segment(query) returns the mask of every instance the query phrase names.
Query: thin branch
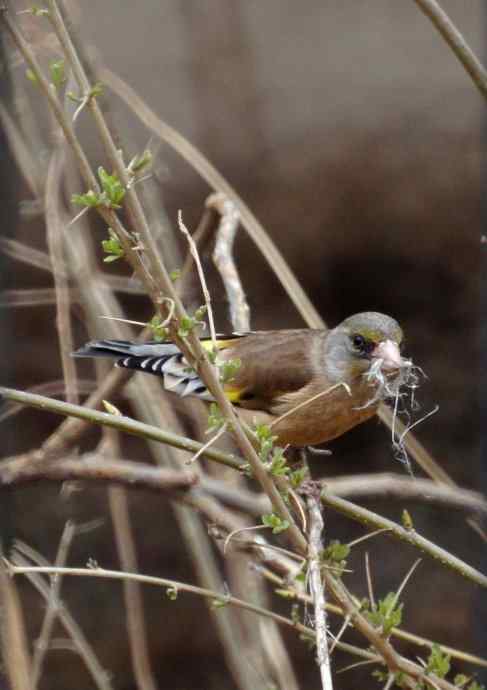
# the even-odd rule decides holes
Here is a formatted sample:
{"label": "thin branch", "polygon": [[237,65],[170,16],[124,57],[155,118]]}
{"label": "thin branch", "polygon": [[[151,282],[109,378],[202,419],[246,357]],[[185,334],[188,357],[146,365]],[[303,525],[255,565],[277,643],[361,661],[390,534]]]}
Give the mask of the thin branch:
{"label": "thin branch", "polygon": [[[65,385],[63,379],[58,379],[50,381],[30,387],[27,391],[34,393],[50,397],[57,396],[63,396],[65,392]],[[25,408],[21,405],[12,402],[1,405],[0,422],[4,421],[10,417],[15,415]],[[85,394],[91,393],[96,386],[96,382],[89,380],[78,380],[78,388],[80,393]]]}
{"label": "thin branch", "polygon": [[11,690],[31,690],[31,667],[21,605],[16,586],[9,575],[1,552],[0,554],[0,601],[2,613],[0,623],[0,635],[3,664],[10,686]]}
{"label": "thin branch", "polygon": [[17,240],[2,236],[0,239],[0,248],[8,257],[47,272],[52,273],[52,265],[51,260],[48,254],[42,251],[29,246]]}
{"label": "thin branch", "polygon": [[385,498],[424,502],[446,507],[487,514],[487,500],[478,492],[464,489],[457,487],[452,488],[448,486],[435,484],[430,479],[414,478],[392,473],[381,473],[379,474],[357,474],[347,477],[340,477],[323,480],[322,485],[332,494],[350,499],[361,498]]}
{"label": "thin branch", "polygon": [[15,123],[4,104],[0,102],[0,119],[19,169],[34,199],[40,200],[42,193],[42,183],[37,174],[36,166],[32,165],[32,157],[28,147],[20,130]]}
{"label": "thin branch", "polygon": [[[100,690],[113,690],[109,674],[100,664],[89,642],[78,624],[72,616],[66,606],[62,601],[58,601],[57,615],[59,620],[69,636],[73,641],[74,647],[84,662],[93,680],[95,686]],[[50,595],[50,589],[39,573],[27,573],[26,577],[48,603]],[[22,567],[31,567],[29,563],[19,555],[15,554],[12,561]]]}
{"label": "thin branch", "polygon": [[[37,689],[41,676],[45,657],[49,648],[53,626],[58,613],[59,597],[62,580],[62,576],[54,576],[52,580],[47,606],[39,636],[35,644],[35,649],[32,664],[32,686],[33,690]],[[63,567],[66,563],[69,550],[76,529],[73,523],[67,522],[63,531],[60,541],[55,561],[55,567]]]}
{"label": "thin branch", "polygon": [[[56,304],[56,291],[52,288],[36,288],[34,289],[18,289],[4,290],[0,295],[0,308],[10,308],[29,307],[48,306]],[[69,296],[72,302],[77,303],[79,298],[75,290],[69,290]]]}
{"label": "thin branch", "polygon": [[74,348],[70,314],[70,293],[67,280],[63,272],[64,262],[63,239],[63,229],[58,207],[58,199],[65,158],[64,146],[58,143],[52,155],[48,166],[45,195],[45,210],[48,246],[52,265],[56,297],[56,323],[58,334],[60,354],[66,390],[66,401],[74,404],[78,403],[77,379],[75,362],[70,355]]}
{"label": "thin branch", "polygon": [[[124,416],[112,415],[82,406],[72,405],[59,400],[11,389],[0,387],[0,395],[6,399],[58,414],[72,416],[93,423],[108,426],[142,438],[168,444],[174,447],[193,453],[198,452],[203,444],[159,428],[142,423]],[[4,482],[13,481],[24,470],[30,472],[29,464],[36,460],[32,472],[37,464],[41,465],[47,454],[42,453],[38,456],[34,453],[25,455],[25,461],[22,461],[23,455],[19,459],[2,464],[2,470],[5,470]],[[207,448],[204,454],[208,458],[237,470],[241,469],[243,463],[235,456],[213,448]],[[57,449],[61,443],[57,441],[52,443]]]}
{"label": "thin branch", "polygon": [[250,332],[250,311],[236,266],[233,255],[233,247],[240,219],[236,205],[222,194],[212,194],[206,201],[206,207],[214,209],[222,216],[218,227],[213,255],[213,260],[219,272],[224,284],[230,308],[230,318],[233,329],[238,332]]}
{"label": "thin branch", "polygon": [[[314,631],[299,623],[261,607],[224,593],[217,592],[175,580],[140,574],[96,568],[66,568],[18,566],[8,563],[8,570],[13,575],[41,573],[74,576],[105,578],[124,581],[128,579],[146,584],[167,588],[176,592],[186,592],[205,597],[225,605],[236,606],[272,619],[277,622],[314,638]],[[456,690],[452,684],[433,675],[425,675],[422,667],[398,655],[389,644],[356,609],[346,589],[324,570],[324,576],[331,590],[350,616],[355,626],[378,651],[378,655],[368,653],[363,649],[362,656],[374,661],[384,661],[392,671],[401,671],[415,679],[426,683],[434,687],[434,683],[442,690]],[[344,649],[345,645],[340,642],[337,646]]]}
{"label": "thin branch", "polygon": [[[201,248],[205,243],[213,227],[215,222],[214,218],[215,214],[211,209],[205,208],[199,223],[192,236],[192,238],[197,248],[201,251]],[[179,294],[184,294],[189,278],[194,261],[190,248],[189,247],[181,269],[178,285]]]}
{"label": "thin branch", "polygon": [[[194,585],[170,579],[136,573],[131,573],[100,568],[58,568],[51,566],[39,566],[17,565],[8,561],[7,568],[12,575],[27,575],[42,574],[99,578],[117,580],[130,580],[139,582],[143,584],[156,586],[170,589],[176,593],[185,592],[198,595],[220,603],[224,605],[236,606],[262,616],[273,619],[280,624],[293,629],[302,634],[314,639],[315,635],[314,630],[272,611],[242,600],[227,593],[221,593]],[[380,662],[380,657],[365,650],[339,643],[338,647],[347,651],[354,649],[358,655],[371,661]]]}
{"label": "thin branch", "polygon": [[[131,581],[125,581],[124,586],[124,593],[127,622],[132,662],[137,685],[140,690],[156,690],[157,686],[153,674],[148,652],[148,638],[142,596],[139,585]],[[126,490],[119,487],[110,487],[108,493],[109,503],[121,568],[130,572],[138,571],[136,548],[130,517]]]}
{"label": "thin branch", "polygon": [[216,336],[213,314],[211,303],[211,296],[207,286],[204,273],[199,256],[196,244],[185,225],[182,219],[182,211],[178,210],[178,225],[180,230],[186,238],[189,245],[191,254],[196,265],[198,274],[207,310],[208,321],[209,323],[210,336],[213,343],[213,348],[216,352],[217,347]]}
{"label": "thin branch", "polygon": [[325,600],[325,592],[321,577],[321,568],[320,555],[322,551],[322,534],[324,527],[324,523],[320,508],[319,498],[309,495],[307,499],[310,525],[309,534],[308,561],[308,569],[311,595],[313,600],[314,610],[317,656],[317,660],[320,671],[321,681],[323,690],[333,690],[327,634]]}
{"label": "thin branch", "polygon": [[[276,593],[288,599],[295,599],[307,604],[312,604],[312,600],[310,596],[302,591],[289,586],[289,577],[286,575],[282,576],[277,574],[268,568],[258,566],[258,570],[265,579],[277,586]],[[438,642],[419,636],[401,628],[392,628],[390,632],[391,636],[408,642],[417,645],[430,651]],[[487,669],[487,659],[469,653],[443,644],[440,644],[441,648],[445,654],[464,662],[482,667]],[[345,615],[342,608],[327,601],[326,606],[327,611],[333,614],[343,617],[350,622],[349,617]]]}
{"label": "thin branch", "polygon": [[447,14],[436,0],[414,0],[421,11],[428,17],[444,39],[465,69],[478,89],[485,98],[487,98],[487,71],[469,46],[460,32],[453,23]]}
{"label": "thin branch", "polygon": [[487,576],[459,559],[445,550],[421,536],[413,529],[407,529],[388,519],[364,508],[336,496],[331,495],[326,489],[321,492],[321,501],[326,505],[362,524],[377,529],[387,529],[387,535],[393,536],[405,542],[415,546],[439,562],[444,566],[456,572],[465,578],[483,587],[487,587]]}
{"label": "thin branch", "polygon": [[[96,453],[86,455],[81,458],[60,460],[39,467],[32,465],[10,483],[27,482],[34,482],[47,480],[59,482],[78,480],[112,483],[127,487],[140,488],[158,492],[186,490],[198,483],[198,476],[193,473],[162,468],[157,468],[141,463],[126,460],[120,461],[105,459]],[[3,475],[0,468],[0,483],[7,483],[9,474]]]}
{"label": "thin branch", "polygon": [[[487,514],[487,500],[479,493],[465,489],[456,489],[435,484],[432,480],[407,477],[391,473],[367,474],[339,477],[330,477],[320,483],[329,494],[348,499],[380,497],[393,500],[397,499],[422,502],[432,505],[478,513]],[[266,495],[253,492],[243,487],[238,489],[218,483],[211,487],[212,478],[205,478],[210,493],[221,500],[224,504],[258,517],[272,508]],[[383,526],[379,531],[388,531]]]}

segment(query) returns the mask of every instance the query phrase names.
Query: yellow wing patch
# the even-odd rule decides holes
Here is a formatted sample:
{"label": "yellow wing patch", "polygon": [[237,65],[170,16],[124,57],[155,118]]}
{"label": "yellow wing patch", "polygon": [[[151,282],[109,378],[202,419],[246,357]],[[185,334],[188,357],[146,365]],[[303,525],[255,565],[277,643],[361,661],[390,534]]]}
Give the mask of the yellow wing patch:
{"label": "yellow wing patch", "polygon": [[238,403],[245,392],[244,389],[233,388],[229,386],[224,386],[225,395],[230,402],[234,404]]}
{"label": "yellow wing patch", "polygon": [[[217,338],[216,342],[216,346],[218,350],[223,350],[235,344],[235,338],[231,338],[226,340]],[[211,339],[201,339],[200,342],[203,348],[207,351],[212,351],[214,344]]]}

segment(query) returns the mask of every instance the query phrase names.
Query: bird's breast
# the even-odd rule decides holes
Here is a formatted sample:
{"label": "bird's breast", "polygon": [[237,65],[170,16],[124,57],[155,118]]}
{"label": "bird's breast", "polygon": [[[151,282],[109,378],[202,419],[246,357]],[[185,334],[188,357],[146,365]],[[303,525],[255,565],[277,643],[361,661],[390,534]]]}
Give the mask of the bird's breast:
{"label": "bird's breast", "polygon": [[301,390],[277,399],[272,409],[274,420],[272,424],[272,432],[278,436],[278,445],[288,444],[299,447],[317,445],[332,440],[375,415],[378,403],[367,405],[374,397],[374,388],[362,378],[350,386],[351,396],[343,384],[332,387],[326,378],[321,379],[317,378]]}

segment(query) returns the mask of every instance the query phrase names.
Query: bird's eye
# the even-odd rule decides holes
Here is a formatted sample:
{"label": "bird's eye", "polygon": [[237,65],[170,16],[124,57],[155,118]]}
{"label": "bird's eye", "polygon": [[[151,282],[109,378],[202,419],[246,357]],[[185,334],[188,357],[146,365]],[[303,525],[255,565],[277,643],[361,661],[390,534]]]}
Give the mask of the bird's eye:
{"label": "bird's eye", "polygon": [[360,352],[364,353],[369,351],[369,344],[365,337],[359,334],[354,334],[351,339],[354,348]]}

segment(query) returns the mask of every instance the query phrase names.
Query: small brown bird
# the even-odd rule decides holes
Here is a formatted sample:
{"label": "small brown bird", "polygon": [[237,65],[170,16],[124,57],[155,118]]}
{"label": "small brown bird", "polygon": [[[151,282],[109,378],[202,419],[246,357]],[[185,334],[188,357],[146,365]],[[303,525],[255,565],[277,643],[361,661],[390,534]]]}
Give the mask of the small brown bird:
{"label": "small brown bird", "polygon": [[[412,365],[399,354],[403,336],[400,325],[391,317],[375,312],[364,312],[349,317],[332,330],[301,329],[239,333],[217,339],[218,363],[233,361],[234,376],[223,387],[230,401],[241,408],[266,413],[266,419],[281,446],[288,444],[298,447],[318,445],[341,435],[374,415],[381,400],[391,392],[391,382],[398,378],[399,371]],[[190,368],[177,346],[169,342],[152,342],[141,344],[115,340],[91,341],[73,355],[79,357],[115,357],[117,366],[157,375],[163,378],[165,388],[182,396],[193,395],[208,401],[213,399],[196,372]],[[212,340],[203,339],[202,343],[207,350],[213,349]]]}

